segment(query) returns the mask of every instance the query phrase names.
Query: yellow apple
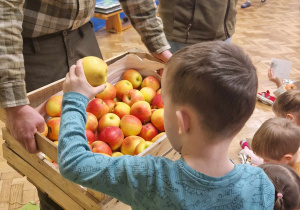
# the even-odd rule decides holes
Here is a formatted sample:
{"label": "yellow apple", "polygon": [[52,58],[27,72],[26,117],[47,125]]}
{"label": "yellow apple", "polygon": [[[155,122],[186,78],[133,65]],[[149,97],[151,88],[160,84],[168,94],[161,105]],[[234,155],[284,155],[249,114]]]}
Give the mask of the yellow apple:
{"label": "yellow apple", "polygon": [[136,146],[134,153],[134,155],[137,155],[147,148],[154,143],[149,141],[145,141],[140,143]]}
{"label": "yellow apple", "polygon": [[115,114],[111,113],[108,113],[101,117],[101,119],[99,121],[99,131],[101,132],[104,128],[112,126],[119,127],[120,122],[120,118]]}
{"label": "yellow apple", "polygon": [[125,138],[122,144],[121,148],[121,152],[125,155],[134,155],[134,153],[136,146],[142,142],[146,141],[142,138],[137,136],[127,136],[129,137]]}
{"label": "yellow apple", "polygon": [[159,139],[164,135],[165,135],[165,132],[162,132],[160,133],[154,137],[154,138],[150,141],[154,143],[155,142]]}
{"label": "yellow apple", "polygon": [[154,126],[160,131],[163,132],[165,131],[164,124],[164,109],[159,109],[155,111],[154,111],[151,117],[151,121]]}
{"label": "yellow apple", "polygon": [[143,95],[145,99],[145,101],[147,101],[150,105],[152,102],[152,101],[156,94],[156,92],[153,88],[149,87],[145,87],[140,90],[140,91]]}
{"label": "yellow apple", "polygon": [[59,131],[60,125],[60,117],[54,117],[50,119],[49,119],[47,123],[48,129],[49,129],[48,134],[48,138],[54,141],[58,140]]}
{"label": "yellow apple", "polygon": [[113,113],[119,116],[120,119],[122,119],[122,117],[126,115],[130,115],[130,106],[127,104],[123,102],[117,102],[112,110],[112,114]]}
{"label": "yellow apple", "polygon": [[123,99],[123,95],[128,91],[132,89],[133,89],[133,87],[131,83],[127,80],[122,80],[120,81],[115,84],[116,94],[118,98],[122,100]]}
{"label": "yellow apple", "polygon": [[97,57],[93,56],[87,56],[82,59],[82,63],[84,71],[86,78],[90,85],[95,87],[106,83],[106,80],[108,68],[107,64],[101,59]]}
{"label": "yellow apple", "polygon": [[47,101],[46,106],[46,113],[51,117],[60,117],[61,115],[62,106],[62,102],[63,96],[61,95],[55,95],[57,96],[53,96]]}
{"label": "yellow apple", "polygon": [[112,157],[117,157],[124,156],[124,154],[120,152],[113,152],[112,155]]}
{"label": "yellow apple", "polygon": [[134,89],[139,88],[142,82],[142,78],[141,74],[137,71],[133,69],[129,69],[125,71],[122,78],[124,80],[128,80],[133,86]]}
{"label": "yellow apple", "polygon": [[136,117],[132,115],[127,115],[123,116],[120,122],[120,127],[125,136],[138,135],[140,132],[142,128],[142,124],[140,120]]}
{"label": "yellow apple", "polygon": [[146,77],[143,81],[141,86],[142,88],[147,87],[152,87],[156,92],[160,87],[160,83],[158,79],[156,77],[152,76],[150,76]]}

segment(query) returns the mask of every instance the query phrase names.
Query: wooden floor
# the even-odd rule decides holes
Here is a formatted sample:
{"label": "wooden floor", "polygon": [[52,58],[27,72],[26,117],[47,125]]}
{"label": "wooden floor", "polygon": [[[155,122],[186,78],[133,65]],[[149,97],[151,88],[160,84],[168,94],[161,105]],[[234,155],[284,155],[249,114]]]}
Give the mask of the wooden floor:
{"label": "wooden floor", "polygon": [[[275,90],[275,85],[267,80],[267,70],[270,64],[271,58],[287,59],[293,61],[292,68],[291,79],[300,81],[300,12],[299,8],[300,4],[300,0],[276,0],[278,1],[267,0],[264,4],[259,0],[251,0],[252,7],[243,10],[239,6],[244,2],[239,0],[238,9],[236,32],[233,37],[233,42],[243,47],[249,54],[258,71],[259,83],[259,91],[271,90]],[[38,201],[38,199],[35,187],[10,167],[6,163],[2,156],[2,150],[0,150],[0,210],[13,209],[19,209],[21,205],[31,201]],[[108,34],[103,29],[95,33],[97,37],[104,59],[110,58],[133,48],[146,49],[143,45],[134,29],[129,29],[120,34]],[[231,158],[236,161],[238,152],[240,148],[238,143],[241,138],[251,138],[260,125],[267,119],[274,116],[269,106],[258,103],[253,115],[242,130],[232,142],[229,153]],[[0,141],[2,145],[2,137]]]}

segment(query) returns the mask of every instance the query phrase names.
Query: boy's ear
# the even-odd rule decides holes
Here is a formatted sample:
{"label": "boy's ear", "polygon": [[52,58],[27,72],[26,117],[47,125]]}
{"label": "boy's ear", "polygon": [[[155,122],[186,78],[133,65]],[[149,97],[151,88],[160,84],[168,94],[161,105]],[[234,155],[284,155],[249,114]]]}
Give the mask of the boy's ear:
{"label": "boy's ear", "polygon": [[287,164],[292,160],[293,156],[292,154],[285,154],[281,159],[280,161],[286,163]]}
{"label": "boy's ear", "polygon": [[295,118],[293,114],[288,114],[287,113],[286,118],[290,120],[294,123],[295,122]]}
{"label": "boy's ear", "polygon": [[178,133],[181,134],[187,133],[190,129],[191,124],[191,120],[190,116],[186,111],[182,110],[178,110],[177,112],[176,110],[176,114],[178,122],[179,128]]}

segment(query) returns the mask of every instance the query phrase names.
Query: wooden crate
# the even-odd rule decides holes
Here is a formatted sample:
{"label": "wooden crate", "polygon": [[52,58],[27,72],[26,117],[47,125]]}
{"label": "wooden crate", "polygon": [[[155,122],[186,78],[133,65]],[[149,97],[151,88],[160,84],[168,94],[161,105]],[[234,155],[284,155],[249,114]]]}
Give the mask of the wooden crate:
{"label": "wooden crate", "polygon": [[[48,196],[65,209],[70,209],[74,210],[79,209],[131,209],[130,207],[116,199],[99,192],[83,187],[68,180],[62,177],[55,165],[46,159],[41,153],[35,154],[29,154],[14,138],[10,133],[8,129],[4,127],[2,131],[5,142],[2,147],[3,149],[3,156],[14,169],[24,176],[39,189],[48,194]],[[45,101],[62,90],[64,79],[57,81],[27,94],[30,101],[31,106],[38,109],[45,109]],[[148,155],[163,156],[176,160],[180,157],[173,149],[165,135],[164,136],[138,155],[140,156]],[[40,151],[50,157],[53,161],[57,162],[57,147],[52,141],[38,133],[37,133],[35,137]],[[131,51],[118,56],[117,56],[106,61],[108,65],[109,65],[129,54],[135,54],[142,58],[146,58],[150,60],[155,60],[151,55],[137,51]],[[4,110],[0,109],[0,120],[6,123]]]}

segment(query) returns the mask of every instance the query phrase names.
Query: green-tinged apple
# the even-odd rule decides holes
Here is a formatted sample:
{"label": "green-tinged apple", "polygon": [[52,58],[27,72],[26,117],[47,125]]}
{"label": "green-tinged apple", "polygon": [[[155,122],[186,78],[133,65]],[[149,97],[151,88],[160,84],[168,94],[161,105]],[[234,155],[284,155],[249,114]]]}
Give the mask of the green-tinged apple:
{"label": "green-tinged apple", "polygon": [[125,155],[134,155],[134,153],[136,146],[142,142],[146,141],[142,138],[138,136],[127,136],[129,137],[125,138],[122,144],[121,148],[121,152]]}
{"label": "green-tinged apple", "polygon": [[115,115],[119,116],[120,119],[122,119],[122,117],[126,115],[130,115],[130,106],[127,104],[123,102],[117,102],[114,107],[112,111],[112,113],[117,114]]}
{"label": "green-tinged apple", "polygon": [[152,87],[156,92],[160,87],[160,83],[158,79],[156,77],[152,76],[150,76],[146,77],[143,81],[141,86],[142,88],[147,87]]}
{"label": "green-tinged apple", "polygon": [[145,101],[139,101],[135,103],[131,106],[130,114],[138,118],[143,124],[149,122],[151,118],[151,108],[149,103]]}
{"label": "green-tinged apple", "polygon": [[113,152],[112,155],[112,157],[117,157],[124,156],[124,154],[120,152]]}
{"label": "green-tinged apple", "polygon": [[113,100],[115,103],[120,102],[122,102],[122,100],[116,97],[116,98],[113,99]]}
{"label": "green-tinged apple", "polygon": [[135,103],[139,101],[145,101],[143,94],[138,90],[134,89],[132,89],[130,90],[123,95],[123,102],[129,105],[130,106],[131,106]]}
{"label": "green-tinged apple", "polygon": [[106,100],[102,100],[105,102],[109,109],[109,112],[113,112],[112,111],[116,103],[115,101],[108,99],[104,99]]}
{"label": "green-tinged apple", "polygon": [[99,131],[101,132],[104,128],[108,127],[113,126],[119,127],[120,121],[120,119],[116,114],[112,113],[108,113],[104,115],[99,121]]}
{"label": "green-tinged apple", "polygon": [[159,109],[157,110],[152,114],[151,119],[152,124],[160,131],[163,132],[165,131],[164,124],[164,109]]}
{"label": "green-tinged apple", "polygon": [[92,149],[92,152],[97,153],[102,153],[106,154],[110,156],[112,155],[112,151],[108,144],[102,141],[96,140],[98,141],[94,141],[91,145]]}
{"label": "green-tinged apple", "polygon": [[143,151],[151,145],[154,143],[150,141],[145,141],[140,143],[136,146],[134,153],[134,155],[137,155]]}
{"label": "green-tinged apple", "polygon": [[131,83],[127,80],[122,80],[118,82],[117,82],[115,86],[116,92],[116,94],[119,99],[123,99],[123,95],[128,91],[132,89],[133,89],[133,87]]}
{"label": "green-tinged apple", "polygon": [[165,135],[165,132],[162,132],[160,133],[151,140],[151,142],[155,143],[153,142],[155,142],[164,135]]}
{"label": "green-tinged apple", "polygon": [[105,102],[101,99],[97,98],[93,99],[88,103],[88,104],[86,108],[86,111],[91,113],[95,115],[98,120],[103,116],[108,113],[109,109]]}
{"label": "green-tinged apple", "polygon": [[153,99],[151,106],[152,109],[157,109],[164,108],[164,105],[161,94],[157,94]]}
{"label": "green-tinged apple", "polygon": [[157,90],[157,94],[161,94],[161,88]]}
{"label": "green-tinged apple", "polygon": [[150,105],[152,102],[152,101],[156,94],[156,91],[151,87],[145,87],[140,90],[140,91],[143,95],[145,99],[145,101],[147,101]]}
{"label": "green-tinged apple", "polygon": [[157,130],[152,123],[148,123],[144,125],[143,124],[142,129],[139,135],[141,137],[145,140],[147,141],[151,141],[157,134],[158,136],[158,132]]}
{"label": "green-tinged apple", "polygon": [[139,88],[142,82],[142,78],[141,74],[137,71],[133,69],[129,69],[125,71],[122,78],[124,80],[128,80],[133,86],[134,89]]}
{"label": "green-tinged apple", "polygon": [[46,137],[48,133],[48,127],[46,123],[45,122],[44,132],[41,133],[42,135]]}
{"label": "green-tinged apple", "polygon": [[47,101],[46,106],[46,113],[51,117],[60,117],[61,115],[62,106],[62,102],[63,96],[61,95],[55,95],[57,96],[53,96]]}
{"label": "green-tinged apple", "polygon": [[126,136],[134,136],[139,134],[142,128],[142,124],[140,120],[136,117],[132,115],[126,115],[124,116],[123,116],[120,122],[120,127],[125,137]]}
{"label": "green-tinged apple", "polygon": [[89,112],[86,112],[87,116],[87,120],[85,128],[87,129],[85,130],[91,130],[89,131],[95,132],[95,130],[96,130],[98,126],[98,122],[97,117],[93,114]]}
{"label": "green-tinged apple", "polygon": [[88,144],[92,144],[95,140],[95,136],[93,132],[89,130],[86,130],[86,136]]}
{"label": "green-tinged apple", "polygon": [[50,119],[49,119],[47,123],[48,129],[48,138],[54,141],[58,140],[59,131],[60,125],[60,117],[54,117]]}
{"label": "green-tinged apple", "polygon": [[99,138],[99,140],[103,141],[109,144],[110,148],[113,150],[117,150],[122,144],[124,139],[124,135],[122,131],[119,127],[115,127],[111,126],[113,127],[107,127],[103,129],[100,133]]}
{"label": "green-tinged apple", "polygon": [[114,86],[110,83],[106,82],[106,87],[103,92],[100,93],[96,95],[96,98],[99,98],[103,100],[113,100],[116,96],[116,90]]}
{"label": "green-tinged apple", "polygon": [[93,56],[87,56],[82,59],[82,64],[86,78],[90,85],[94,87],[101,85],[106,83],[106,79],[108,70],[108,67],[106,63],[101,59],[97,57]]}

